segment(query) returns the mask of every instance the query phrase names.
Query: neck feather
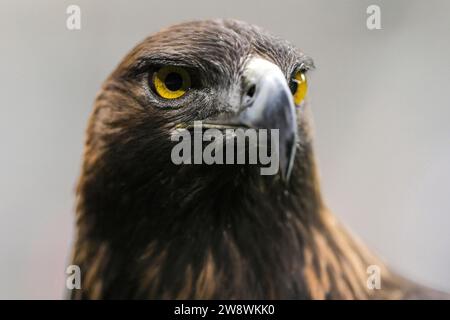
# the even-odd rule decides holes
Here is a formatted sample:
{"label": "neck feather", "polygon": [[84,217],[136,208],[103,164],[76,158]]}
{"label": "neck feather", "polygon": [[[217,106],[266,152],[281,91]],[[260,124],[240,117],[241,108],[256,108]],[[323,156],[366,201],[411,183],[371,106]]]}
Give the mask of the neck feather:
{"label": "neck feather", "polygon": [[[263,299],[330,298],[375,298],[378,293],[367,289],[367,266],[378,265],[389,288],[391,276],[382,263],[372,256],[338,224],[322,203],[312,151],[308,150],[298,156],[289,185],[272,177],[262,177],[243,168],[241,174],[224,171],[212,174],[195,171],[177,172],[183,179],[167,179],[155,172],[154,180],[144,185],[131,182],[122,184],[112,181],[127,181],[107,168],[93,171],[86,166],[78,188],[79,199],[77,209],[78,231],[73,263],[79,265],[84,273],[82,290],[75,293],[74,298],[255,298]],[[397,291],[389,289],[394,298]],[[211,170],[206,167],[197,170]]]}

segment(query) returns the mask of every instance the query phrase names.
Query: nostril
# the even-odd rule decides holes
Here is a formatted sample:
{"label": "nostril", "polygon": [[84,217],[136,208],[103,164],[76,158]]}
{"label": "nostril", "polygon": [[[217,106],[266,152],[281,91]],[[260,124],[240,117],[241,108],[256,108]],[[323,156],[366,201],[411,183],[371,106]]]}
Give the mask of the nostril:
{"label": "nostril", "polygon": [[254,85],[252,85],[247,91],[247,93],[246,93],[248,97],[252,98],[254,95],[256,90],[256,86]]}

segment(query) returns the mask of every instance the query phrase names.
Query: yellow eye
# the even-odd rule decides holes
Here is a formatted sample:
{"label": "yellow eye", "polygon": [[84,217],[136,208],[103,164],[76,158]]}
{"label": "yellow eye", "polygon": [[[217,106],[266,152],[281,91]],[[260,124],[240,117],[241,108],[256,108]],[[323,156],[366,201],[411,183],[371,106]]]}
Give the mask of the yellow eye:
{"label": "yellow eye", "polygon": [[161,68],[153,74],[152,82],[154,90],[159,96],[165,99],[176,99],[182,97],[189,89],[191,85],[191,79],[188,72],[184,69],[180,67],[172,66],[166,66]]}
{"label": "yellow eye", "polygon": [[295,75],[290,84],[291,91],[294,97],[294,102],[296,105],[300,105],[300,104],[304,99],[306,95],[308,87],[306,76],[304,72],[300,71],[295,74]]}

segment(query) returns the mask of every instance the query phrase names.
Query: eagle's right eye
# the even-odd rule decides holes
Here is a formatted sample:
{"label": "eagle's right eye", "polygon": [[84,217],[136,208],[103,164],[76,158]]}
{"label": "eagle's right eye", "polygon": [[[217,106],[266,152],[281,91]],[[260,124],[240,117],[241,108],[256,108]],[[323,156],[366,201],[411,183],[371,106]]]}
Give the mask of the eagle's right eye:
{"label": "eagle's right eye", "polygon": [[191,85],[191,79],[189,74],[184,68],[175,66],[164,66],[154,72],[151,78],[151,86],[153,90],[156,94],[162,98],[167,99],[176,99],[182,97],[190,89]]}

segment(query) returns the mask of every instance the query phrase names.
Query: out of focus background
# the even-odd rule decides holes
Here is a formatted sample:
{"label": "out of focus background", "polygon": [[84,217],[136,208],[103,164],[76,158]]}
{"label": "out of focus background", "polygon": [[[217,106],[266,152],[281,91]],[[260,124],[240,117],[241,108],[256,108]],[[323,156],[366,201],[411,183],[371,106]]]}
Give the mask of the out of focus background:
{"label": "out of focus background", "polygon": [[[69,262],[74,220],[74,187],[80,170],[85,128],[95,95],[102,82],[126,53],[140,40],[163,27],[186,20],[220,17],[241,19],[261,26],[290,41],[314,58],[318,69],[311,73],[309,94],[315,119],[316,147],[325,198],[330,208],[361,238],[399,272],[419,282],[450,292],[450,2],[445,0],[417,1],[368,1],[356,0],[334,1],[313,0],[241,1],[161,1],[1,0],[0,8],[0,299],[62,298],[65,285],[65,270]],[[69,31],[66,27],[66,7],[76,3],[81,9],[81,30]],[[368,30],[366,9],[371,3],[381,7],[381,30]]]}

